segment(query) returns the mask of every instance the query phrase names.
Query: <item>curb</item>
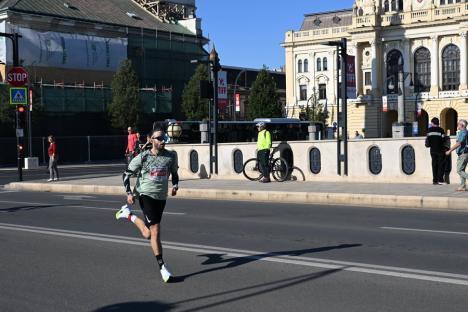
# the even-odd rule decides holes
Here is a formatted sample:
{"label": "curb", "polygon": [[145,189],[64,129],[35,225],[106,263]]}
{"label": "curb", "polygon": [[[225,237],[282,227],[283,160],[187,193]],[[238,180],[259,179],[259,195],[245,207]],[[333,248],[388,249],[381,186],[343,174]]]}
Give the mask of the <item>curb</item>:
{"label": "curb", "polygon": [[[445,210],[451,210],[468,211],[468,206],[465,198],[438,197],[420,196],[386,195],[358,194],[348,193],[327,193],[305,192],[258,191],[238,190],[209,189],[180,189],[177,195],[178,198],[182,198],[222,200],[260,201],[265,202],[286,203],[309,204],[344,205],[371,207],[414,209]],[[111,195],[123,195],[123,186],[87,185],[59,184],[47,183],[15,182],[4,186],[7,190],[69,193]]]}

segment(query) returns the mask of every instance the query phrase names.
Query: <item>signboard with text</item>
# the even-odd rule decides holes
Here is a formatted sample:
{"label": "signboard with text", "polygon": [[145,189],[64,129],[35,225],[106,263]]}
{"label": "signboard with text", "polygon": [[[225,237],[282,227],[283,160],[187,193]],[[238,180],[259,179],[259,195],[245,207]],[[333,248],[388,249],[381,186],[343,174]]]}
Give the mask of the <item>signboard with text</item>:
{"label": "signboard with text", "polygon": [[355,99],[357,96],[356,85],[356,81],[355,60],[355,56],[349,55],[347,56],[346,65],[347,85],[347,98],[351,99]]}
{"label": "signboard with text", "polygon": [[27,84],[28,80],[28,74],[24,68],[22,67],[12,67],[8,72],[6,76],[6,79],[9,84],[15,87],[21,87]]}
{"label": "signboard with text", "polygon": [[240,112],[241,111],[240,106],[240,95],[241,94],[237,93],[235,95],[235,110],[236,112]]}
{"label": "signboard with text", "polygon": [[228,105],[228,96],[227,92],[228,88],[227,83],[227,72],[225,71],[219,71],[218,74],[218,108],[223,109]]}

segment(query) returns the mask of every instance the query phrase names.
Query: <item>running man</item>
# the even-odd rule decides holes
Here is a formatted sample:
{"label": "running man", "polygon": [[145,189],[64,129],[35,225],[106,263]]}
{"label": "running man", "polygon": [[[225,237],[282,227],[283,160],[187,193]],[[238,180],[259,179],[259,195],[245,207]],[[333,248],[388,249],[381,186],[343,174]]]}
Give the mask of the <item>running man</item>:
{"label": "running man", "polygon": [[[133,223],[140,231],[143,237],[150,239],[152,249],[157,261],[163,281],[167,282],[171,279],[171,274],[164,262],[163,257],[163,252],[160,235],[160,224],[163,212],[165,207],[168,194],[168,179],[170,174],[172,177],[172,196],[177,195],[179,177],[177,172],[178,168],[177,155],[165,149],[165,134],[163,130],[153,130],[150,137],[152,141],[152,148],[140,154],[132,160],[123,175],[123,182],[127,196],[127,203],[130,205],[134,204],[135,198],[138,198],[140,207],[143,212],[145,221],[142,220],[132,213],[128,205],[124,205],[116,214],[116,219],[127,219]],[[130,178],[134,173],[140,171],[137,179],[134,192],[131,191]]]}

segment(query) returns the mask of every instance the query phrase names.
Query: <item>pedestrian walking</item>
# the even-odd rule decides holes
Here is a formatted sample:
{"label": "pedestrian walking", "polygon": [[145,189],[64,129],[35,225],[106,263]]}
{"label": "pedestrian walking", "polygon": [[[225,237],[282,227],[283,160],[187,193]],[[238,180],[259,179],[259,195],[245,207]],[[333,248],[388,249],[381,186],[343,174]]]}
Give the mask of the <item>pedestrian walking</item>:
{"label": "pedestrian walking", "polygon": [[456,139],[456,143],[446,152],[446,155],[450,155],[455,149],[458,156],[457,161],[457,173],[460,177],[460,185],[457,189],[457,191],[467,191],[466,180],[468,178],[468,174],[465,170],[468,163],[468,140],[467,121],[462,119],[457,122],[458,123],[457,127],[458,131]]}
{"label": "pedestrian walking", "polygon": [[425,143],[426,147],[430,148],[430,152],[432,160],[432,164],[433,182],[434,185],[440,185],[445,184],[443,177],[445,169],[445,158],[444,151],[443,142],[445,135],[445,131],[439,125],[439,119],[435,116],[431,121],[431,126],[428,131]]}
{"label": "pedestrian walking", "polygon": [[132,159],[136,156],[136,149],[138,142],[138,136],[137,134],[132,127],[129,126],[127,130],[128,134],[127,139],[127,146],[125,151],[125,155],[127,162],[128,165]]}
{"label": "pedestrian walking", "polygon": [[257,158],[259,162],[261,171],[264,177],[258,181],[265,183],[270,183],[270,171],[268,161],[269,163],[270,150],[272,146],[271,133],[267,130],[264,122],[260,122],[256,124],[258,132],[257,145]]}
{"label": "pedestrian walking", "polygon": [[58,159],[57,146],[55,138],[53,135],[49,135],[48,138],[49,146],[48,150],[49,162],[48,170],[49,168],[49,177],[48,182],[57,181],[59,180],[59,174],[57,164]]}
{"label": "pedestrian walking", "polygon": [[[166,282],[170,281],[171,275],[163,259],[163,250],[161,242],[161,231],[160,224],[165,207],[168,194],[168,178],[172,175],[172,186],[171,195],[176,196],[178,189],[179,176],[178,175],[178,163],[176,154],[165,149],[165,134],[162,128],[151,132],[152,147],[151,150],[144,151],[132,160],[123,175],[123,182],[127,195],[127,201],[128,205],[124,205],[116,214],[116,219],[126,219],[132,222],[140,231],[143,237],[150,239],[151,248],[158,264],[163,281]],[[129,206],[133,204],[136,197],[144,216],[144,221],[133,214]],[[132,191],[130,183],[130,177],[136,173],[138,171],[138,176],[134,190]]]}

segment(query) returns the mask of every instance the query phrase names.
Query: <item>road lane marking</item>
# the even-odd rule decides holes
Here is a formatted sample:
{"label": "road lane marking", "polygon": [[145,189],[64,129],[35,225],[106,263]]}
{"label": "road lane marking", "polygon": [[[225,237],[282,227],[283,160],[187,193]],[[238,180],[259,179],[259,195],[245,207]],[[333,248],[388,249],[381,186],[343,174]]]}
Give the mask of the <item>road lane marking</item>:
{"label": "road lane marking", "polygon": [[410,228],[390,227],[380,227],[381,229],[388,230],[408,231],[419,232],[437,233],[444,234],[464,235],[468,235],[468,233],[466,232],[447,231],[435,230],[422,229]]}
{"label": "road lane marking", "polygon": [[[468,275],[396,267],[375,265],[363,263],[304,257],[277,255],[255,251],[232,249],[204,245],[188,244],[173,242],[164,242],[164,248],[174,250],[198,253],[217,253],[227,257],[242,257],[250,259],[271,262],[304,266],[317,268],[338,269],[345,271],[378,275],[434,282],[438,282],[456,285],[468,286]],[[148,241],[145,239],[134,238],[123,236],[111,235],[87,232],[65,230],[50,228],[27,226],[4,223],[0,223],[0,229],[14,231],[19,231],[63,237],[75,238],[139,246],[148,246]]]}
{"label": "road lane marking", "polygon": [[[70,205],[58,203],[43,203],[31,202],[9,201],[0,201],[0,203],[14,204],[31,205],[53,205],[56,207],[50,207],[53,208],[65,207],[69,208],[82,209],[104,210],[112,211],[116,212],[121,208],[114,208],[98,207],[90,206],[74,205]],[[163,212],[164,215],[174,215],[181,216],[186,215],[186,213],[178,212]],[[2,208],[0,208],[0,213],[9,213],[9,211],[2,211]]]}

